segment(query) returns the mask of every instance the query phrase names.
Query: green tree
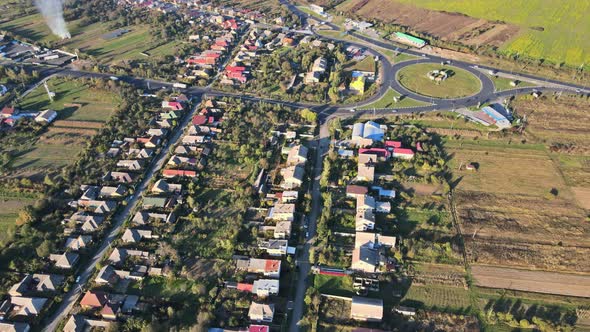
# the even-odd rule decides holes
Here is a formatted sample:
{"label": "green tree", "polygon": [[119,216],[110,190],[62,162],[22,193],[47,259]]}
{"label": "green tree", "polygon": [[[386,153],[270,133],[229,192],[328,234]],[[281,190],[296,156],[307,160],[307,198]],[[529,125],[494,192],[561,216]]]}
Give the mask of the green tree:
{"label": "green tree", "polygon": [[53,247],[53,243],[49,240],[45,240],[36,248],[36,252],[38,256],[42,258],[47,257],[49,256],[54,249]]}

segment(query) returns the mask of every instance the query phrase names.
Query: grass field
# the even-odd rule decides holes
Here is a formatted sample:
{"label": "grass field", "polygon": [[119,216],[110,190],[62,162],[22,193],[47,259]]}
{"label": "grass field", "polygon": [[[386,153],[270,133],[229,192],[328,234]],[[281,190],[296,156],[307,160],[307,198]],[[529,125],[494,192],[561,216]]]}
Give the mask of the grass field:
{"label": "grass field", "polygon": [[18,214],[18,211],[26,205],[34,203],[35,199],[21,198],[13,198],[0,197],[0,232],[5,231],[7,227],[14,225]]}
{"label": "grass field", "polygon": [[[36,111],[46,109],[51,109],[58,112],[58,120],[82,121],[97,122],[105,122],[112,113],[120,100],[113,94],[103,90],[92,88],[87,84],[80,84],[80,81],[75,80],[57,79],[51,79],[47,82],[50,90],[57,94],[51,103],[44,88],[42,85],[34,90],[19,102],[19,107],[25,110]],[[68,104],[80,104],[80,107],[72,106],[68,106]]]}
{"label": "grass field", "polygon": [[514,80],[503,77],[497,76],[487,75],[492,81],[494,84],[496,91],[502,91],[519,88],[526,87],[535,86],[535,84],[528,82],[523,81],[519,81],[516,86],[512,87],[511,82]]}
{"label": "grass field", "polygon": [[314,287],[321,293],[325,294],[342,296],[349,297],[354,295],[353,290],[352,282],[352,278],[348,276],[341,277],[322,275],[318,274],[314,276]]}
{"label": "grass field", "polygon": [[[481,90],[481,83],[477,77],[462,69],[451,66],[443,66],[436,64],[416,64],[405,67],[399,71],[397,78],[402,86],[413,92],[426,96],[441,98],[456,98],[468,96],[475,94]],[[430,71],[444,69],[452,71],[454,74],[442,82],[437,83],[429,79],[427,75]]]}
{"label": "grass field", "polygon": [[[590,31],[590,21],[584,13],[590,12],[590,0],[569,1],[565,2],[541,0],[519,1],[500,0],[496,1],[470,0],[443,1],[439,0],[394,0],[398,2],[441,11],[461,13],[478,18],[503,21],[521,26],[521,32],[516,38],[506,43],[502,48],[504,52],[548,60],[557,63],[565,62],[570,65],[577,66],[590,64],[590,40],[586,37]],[[532,27],[542,27],[542,29],[532,29]]]}
{"label": "grass field", "polygon": [[403,305],[411,306],[419,308],[433,308],[440,309],[461,310],[467,308],[471,305],[469,291],[463,288],[434,285],[420,286],[416,285],[412,285],[400,303]]}
{"label": "grass field", "polygon": [[19,107],[25,110],[36,111],[47,109],[52,109],[58,112],[58,119],[34,142],[24,142],[12,166],[19,169],[38,169],[59,167],[71,163],[76,154],[84,149],[89,138],[93,136],[114,111],[115,107],[120,101],[116,95],[103,90],[90,87],[87,83],[75,80],[57,79],[48,80],[49,89],[57,94],[52,103],[48,98],[43,86],[38,87],[20,101]]}
{"label": "grass field", "polygon": [[7,20],[0,24],[0,30],[8,30],[18,36],[22,36],[34,41],[48,43],[57,43],[58,46],[73,50],[77,49],[91,56],[104,63],[109,63],[121,60],[141,59],[145,57],[139,53],[153,48],[151,55],[165,55],[174,53],[176,42],[160,45],[161,41],[153,38],[150,34],[148,25],[134,25],[124,28],[130,31],[118,37],[110,39],[103,39],[103,35],[118,29],[110,28],[109,23],[99,22],[84,26],[80,25],[81,20],[77,20],[68,22],[68,28],[73,38],[61,42],[57,36],[52,35],[40,14],[34,14]]}
{"label": "grass field", "polygon": [[389,88],[387,92],[378,100],[366,106],[360,107],[360,109],[372,109],[374,108],[378,109],[387,108],[407,108],[411,107],[424,106],[429,104],[405,97],[398,102],[397,103],[393,101],[393,97],[399,97],[401,94],[390,88]]}

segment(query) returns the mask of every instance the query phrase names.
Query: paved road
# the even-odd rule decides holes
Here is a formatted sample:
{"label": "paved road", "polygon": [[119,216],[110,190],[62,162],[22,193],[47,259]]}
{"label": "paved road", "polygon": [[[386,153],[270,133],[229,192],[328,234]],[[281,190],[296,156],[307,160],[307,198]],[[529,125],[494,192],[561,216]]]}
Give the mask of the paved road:
{"label": "paved road", "polygon": [[299,268],[294,305],[292,313],[292,318],[290,327],[290,331],[298,331],[298,323],[303,314],[303,306],[305,295],[307,288],[307,278],[310,274],[311,266],[309,262],[309,252],[316,234],[316,230],[317,220],[321,214],[322,207],[321,202],[320,181],[322,170],[324,154],[327,153],[329,146],[329,134],[326,122],[320,128],[320,133],[318,138],[315,142],[316,152],[316,158],[312,174],[311,192],[312,200],[312,208],[309,216],[308,229],[307,227],[308,234],[303,248],[299,253],[297,260]]}
{"label": "paved road", "polygon": [[99,249],[79,275],[81,279],[74,284],[69,292],[64,295],[62,303],[54,315],[50,317],[43,330],[48,332],[55,331],[61,320],[65,319],[73,307],[80,295],[82,290],[93,272],[98,262],[104,257],[112,242],[118,238],[123,224],[130,214],[137,206],[141,196],[146,189],[148,184],[155,173],[159,171],[163,166],[169,151],[172,146],[179,140],[192,117],[197,107],[194,107],[172,134],[167,143],[162,149],[160,153],[151,163],[143,179],[136,187],[134,194],[125,207],[124,210],[114,216],[112,228],[108,235],[102,242]]}

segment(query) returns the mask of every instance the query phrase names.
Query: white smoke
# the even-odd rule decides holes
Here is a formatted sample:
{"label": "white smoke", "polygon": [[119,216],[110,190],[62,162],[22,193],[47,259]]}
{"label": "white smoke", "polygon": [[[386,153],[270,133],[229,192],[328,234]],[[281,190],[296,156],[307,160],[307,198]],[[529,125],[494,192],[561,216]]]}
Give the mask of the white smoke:
{"label": "white smoke", "polygon": [[67,28],[66,23],[63,16],[63,0],[35,0],[35,4],[39,11],[40,11],[52,33],[58,36],[63,39],[72,38]]}

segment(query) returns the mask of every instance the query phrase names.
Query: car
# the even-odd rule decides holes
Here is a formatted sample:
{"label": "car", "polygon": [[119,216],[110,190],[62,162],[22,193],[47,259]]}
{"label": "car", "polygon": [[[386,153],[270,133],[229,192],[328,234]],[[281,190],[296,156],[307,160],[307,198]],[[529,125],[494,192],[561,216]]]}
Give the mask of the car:
{"label": "car", "polygon": [[117,81],[120,79],[118,77],[114,76],[110,76],[109,79],[113,81]]}
{"label": "car", "polygon": [[305,237],[308,238],[309,238],[309,232],[306,231]]}
{"label": "car", "polygon": [[77,276],[75,280],[76,283],[79,283],[81,278],[81,276]]}
{"label": "car", "polygon": [[356,109],[352,108],[351,107],[350,112],[356,112]]}
{"label": "car", "polygon": [[426,54],[421,54],[422,57],[426,57]]}
{"label": "car", "polygon": [[397,113],[399,111],[395,109],[391,111],[393,113]]}

